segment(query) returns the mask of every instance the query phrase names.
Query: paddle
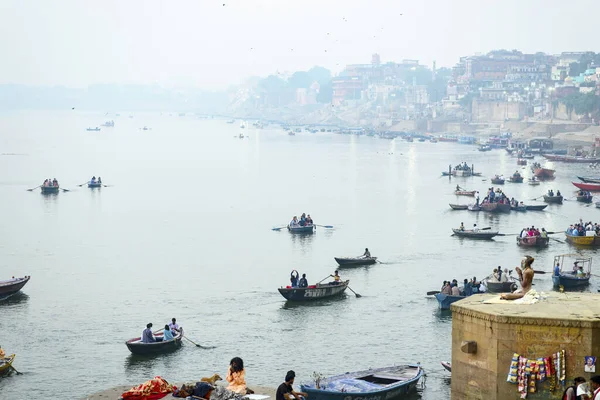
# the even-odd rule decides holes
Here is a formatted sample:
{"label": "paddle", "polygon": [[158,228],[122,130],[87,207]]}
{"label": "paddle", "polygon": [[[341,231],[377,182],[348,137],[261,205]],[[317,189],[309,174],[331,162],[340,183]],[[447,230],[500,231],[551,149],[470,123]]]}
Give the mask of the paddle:
{"label": "paddle", "polygon": [[32,191],[36,189],[41,187],[43,185],[40,185],[34,188],[28,189],[26,190],[28,191]]}
{"label": "paddle", "polygon": [[536,198],[530,199],[530,201],[534,201],[539,199],[545,196],[543,195],[541,196],[540,196]]}
{"label": "paddle", "polygon": [[59,188],[65,192],[69,192],[70,190],[69,189]]}
{"label": "paddle", "polygon": [[493,228],[489,227],[484,227],[486,228],[482,228],[479,230],[490,230]]}
{"label": "paddle", "polygon": [[280,231],[282,229],[287,227],[287,225],[285,226],[273,228],[271,229],[274,231]]}
{"label": "paddle", "polygon": [[18,375],[22,375],[22,373],[18,371],[11,365],[10,368]]}
{"label": "paddle", "polygon": [[321,225],[315,224],[313,225],[325,228],[330,228],[328,229],[335,228],[331,225]]}
{"label": "paddle", "polygon": [[316,284],[319,284],[330,277],[333,277],[333,275],[329,274],[331,275],[329,275],[321,280],[322,281],[320,281]]}
{"label": "paddle", "polygon": [[428,296],[438,294],[442,292],[439,291],[429,291],[426,293]]}
{"label": "paddle", "polygon": [[214,346],[203,346],[199,344],[196,343],[190,339],[185,336],[184,335],[184,339],[188,340],[190,342],[196,346],[200,348],[207,349],[212,349],[216,347]]}
{"label": "paddle", "polygon": [[85,182],[76,186],[80,187],[89,183],[90,182]]}
{"label": "paddle", "polygon": [[548,273],[546,271],[534,270],[534,273],[539,274],[544,274]]}
{"label": "paddle", "polygon": [[348,289],[354,293],[356,297],[357,298],[363,297],[359,294],[357,293],[353,290],[353,289],[348,286]]}
{"label": "paddle", "polygon": [[555,238],[550,237],[549,239],[556,241],[560,243],[564,244],[565,242]]}

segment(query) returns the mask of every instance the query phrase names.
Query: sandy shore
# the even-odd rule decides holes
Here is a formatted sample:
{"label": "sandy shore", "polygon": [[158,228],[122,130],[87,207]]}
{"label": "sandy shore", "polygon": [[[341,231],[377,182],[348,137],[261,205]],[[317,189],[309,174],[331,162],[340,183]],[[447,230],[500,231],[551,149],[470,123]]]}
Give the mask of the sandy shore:
{"label": "sandy shore", "polygon": [[[120,399],[122,393],[128,390],[134,386],[132,385],[121,385],[81,398],[87,400],[116,400]],[[270,400],[274,400],[275,398],[276,389],[259,386],[248,385],[248,387],[254,390],[255,394],[267,395],[270,396]],[[173,398],[170,393],[165,399],[171,399]],[[176,384],[174,386],[180,387],[182,383]]]}

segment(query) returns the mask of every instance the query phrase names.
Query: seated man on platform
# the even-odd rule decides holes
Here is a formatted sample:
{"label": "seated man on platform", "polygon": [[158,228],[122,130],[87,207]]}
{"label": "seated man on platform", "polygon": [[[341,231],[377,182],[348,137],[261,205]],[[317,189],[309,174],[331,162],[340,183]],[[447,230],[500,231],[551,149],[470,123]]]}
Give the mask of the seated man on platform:
{"label": "seated man on platform", "polygon": [[515,269],[518,275],[521,284],[521,288],[513,293],[507,294],[502,294],[500,299],[511,300],[515,300],[523,297],[531,290],[532,286],[532,281],[534,276],[534,272],[531,266],[534,260],[534,258],[530,256],[525,256],[521,263],[523,270],[517,266]]}

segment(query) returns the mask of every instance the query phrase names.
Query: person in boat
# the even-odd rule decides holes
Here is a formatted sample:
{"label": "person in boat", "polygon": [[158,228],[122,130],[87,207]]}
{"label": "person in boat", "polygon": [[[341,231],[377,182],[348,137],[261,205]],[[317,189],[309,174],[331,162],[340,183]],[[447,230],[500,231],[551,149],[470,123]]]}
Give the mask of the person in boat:
{"label": "person in boat", "polygon": [[92,185],[96,183],[96,179],[95,176],[93,176],[90,181],[90,185],[91,183]]}
{"label": "person in boat", "polygon": [[572,269],[572,274],[577,274],[577,272],[579,269],[578,261],[575,261]]}
{"label": "person in boat", "polygon": [[554,193],[552,189],[551,188],[548,192],[548,196],[553,197],[554,195]]}
{"label": "person in boat", "polygon": [[559,197],[561,197],[560,189],[559,191],[558,189],[556,195]]}
{"label": "person in boat", "polygon": [[168,325],[173,335],[177,335],[181,330],[180,326],[177,324],[176,319],[177,318],[172,318],[171,323]]}
{"label": "person in boat", "polygon": [[481,293],[480,286],[481,283],[477,281],[476,277],[474,276],[471,282],[472,288],[472,292],[475,293]]}
{"label": "person in boat", "polygon": [[479,207],[480,198],[478,195],[476,198],[476,207]]}
{"label": "person in boat", "polygon": [[102,184],[102,182],[101,177],[98,177],[97,182],[98,184]]}
{"label": "person in boat", "polygon": [[500,281],[503,282],[508,282],[508,280],[509,272],[507,268],[505,268],[503,273],[500,278]]}
{"label": "person in boat", "polygon": [[4,349],[3,351],[1,344],[0,346],[0,360],[2,360],[6,358],[6,355]]}
{"label": "person in boat", "polygon": [[329,285],[336,285],[341,283],[341,279],[338,273],[338,270],[335,270],[334,275],[329,275],[334,278],[334,281],[329,283],[331,284]]}
{"label": "person in boat", "polygon": [[230,365],[227,372],[226,379],[229,383],[227,389],[236,393],[244,395],[255,393],[248,389],[246,384],[245,377],[245,371],[243,361],[240,357],[235,357],[230,361]]}
{"label": "person in boat", "polygon": [[468,296],[472,295],[472,287],[471,282],[467,281],[469,280],[465,278],[463,284],[463,294],[464,296]]}
{"label": "person in boat", "polygon": [[465,229],[464,224],[462,221],[459,228],[460,231],[464,231]]}
{"label": "person in boat", "polygon": [[478,231],[479,233],[479,227],[478,229],[477,224],[474,224],[473,226],[473,230],[472,228],[473,232],[477,233]]}
{"label": "person in boat", "polygon": [[530,256],[525,256],[522,261],[520,265],[524,268],[522,269],[516,266],[516,270],[519,276],[521,285],[520,289],[512,293],[508,294],[502,294],[499,298],[506,300],[515,300],[523,297],[531,290],[532,286],[532,281],[534,276],[534,272],[531,265],[534,261],[534,258]]}
{"label": "person in boat", "polygon": [[459,185],[456,186],[456,191],[461,191],[461,189]]}
{"label": "person in boat", "polygon": [[308,397],[308,394],[303,392],[297,392],[293,390],[293,385],[295,377],[295,373],[292,369],[286,373],[285,380],[278,388],[276,392],[275,400],[304,400],[304,398]]}
{"label": "person in boat", "polygon": [[174,339],[174,336],[168,324],[166,324],[164,328],[163,335],[163,341],[166,341]]}
{"label": "person in boat", "polygon": [[55,177],[52,182],[52,184],[54,187],[58,187],[59,186],[58,183],[57,179]]}
{"label": "person in boat", "polygon": [[309,225],[313,225],[313,221],[309,213],[306,218],[306,224]]}
{"label": "person in boat", "polygon": [[142,334],[142,335],[141,339],[142,343],[152,343],[156,342],[156,340],[153,333],[151,327],[152,329],[153,324],[152,323],[148,323]]}
{"label": "person in boat", "polygon": [[447,281],[445,281],[445,284],[442,289],[441,293],[448,295],[452,295],[452,290],[451,283]]}
{"label": "person in boat", "polygon": [[306,280],[306,275],[304,272],[302,275],[302,278],[300,278],[298,285],[300,288],[304,288],[308,287],[307,278]]}
{"label": "person in boat", "polygon": [[304,226],[306,225],[306,214],[304,213],[302,213],[299,223],[299,225],[303,227]]}
{"label": "person in boat", "polygon": [[576,273],[576,277],[579,278],[585,278],[585,274],[586,275],[583,270],[583,266],[579,266],[579,267]]}
{"label": "person in boat", "polygon": [[452,282],[451,289],[451,295],[454,296],[460,296],[461,294],[457,284],[453,283]]}
{"label": "person in boat", "polygon": [[47,179],[43,182],[43,186],[46,187],[48,186],[48,179]]}
{"label": "person in boat", "polygon": [[554,272],[554,276],[560,276],[560,264],[561,263],[557,262],[555,268],[554,266],[553,274]]}
{"label": "person in boat", "polygon": [[296,270],[292,270],[290,278],[291,286],[293,288],[298,287],[298,284],[299,274]]}
{"label": "person in boat", "polygon": [[369,248],[365,248],[365,252],[363,253],[362,258],[371,258],[371,255],[368,249]]}
{"label": "person in boat", "polygon": [[290,227],[295,228],[293,227],[298,227],[299,225],[298,221],[297,216],[294,216],[289,225]]}

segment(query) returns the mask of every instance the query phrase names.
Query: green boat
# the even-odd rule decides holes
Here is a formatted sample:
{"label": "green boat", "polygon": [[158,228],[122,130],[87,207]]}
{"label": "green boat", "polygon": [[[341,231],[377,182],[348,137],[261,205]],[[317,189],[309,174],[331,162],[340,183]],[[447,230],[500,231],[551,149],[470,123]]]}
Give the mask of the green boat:
{"label": "green boat", "polygon": [[41,193],[44,194],[55,194],[59,192],[59,186],[41,186]]}

